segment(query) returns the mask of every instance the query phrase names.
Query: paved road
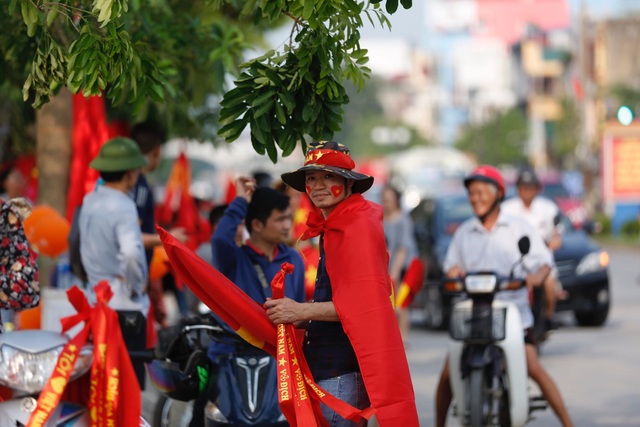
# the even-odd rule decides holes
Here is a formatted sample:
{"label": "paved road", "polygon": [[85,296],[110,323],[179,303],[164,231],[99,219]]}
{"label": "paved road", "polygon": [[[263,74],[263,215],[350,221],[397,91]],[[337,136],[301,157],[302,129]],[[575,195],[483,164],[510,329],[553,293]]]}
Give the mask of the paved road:
{"label": "paved road", "polygon": [[[611,261],[610,275],[613,303],[608,322],[601,328],[577,328],[570,312],[558,317],[564,324],[542,348],[542,362],[559,386],[577,427],[599,427],[603,426],[640,427],[640,327],[640,246],[636,252],[614,247],[610,249]],[[447,338],[445,332],[435,332],[415,327],[411,331],[408,355],[420,417],[420,427],[433,427],[433,405],[435,385],[446,352]],[[535,414],[535,419],[527,426],[544,427],[559,425],[550,409]],[[143,395],[143,413],[149,417],[156,392],[148,389]],[[456,419],[450,416],[450,425],[457,425]]]}
{"label": "paved road", "polygon": [[[541,361],[557,383],[577,427],[598,427],[605,426],[628,427],[640,427],[640,314],[640,246],[637,252],[610,248],[611,262],[610,276],[613,301],[609,319],[603,328],[577,328],[570,312],[558,317],[564,324],[542,348]],[[411,333],[411,347],[408,353],[420,416],[420,427],[433,427],[434,409],[433,401],[438,372],[441,367],[446,350],[446,334],[414,328]],[[544,427],[560,425],[549,408],[547,411],[534,413],[535,419],[527,426]],[[449,423],[453,426],[458,425],[456,419],[450,416]]]}

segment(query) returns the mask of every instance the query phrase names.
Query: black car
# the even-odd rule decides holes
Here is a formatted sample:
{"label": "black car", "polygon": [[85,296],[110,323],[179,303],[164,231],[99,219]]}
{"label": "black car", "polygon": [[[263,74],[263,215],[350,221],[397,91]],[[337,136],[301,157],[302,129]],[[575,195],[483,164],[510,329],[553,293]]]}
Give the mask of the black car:
{"label": "black car", "polygon": [[[572,310],[578,323],[583,326],[599,326],[605,323],[609,312],[610,298],[608,270],[608,255],[589,236],[584,229],[575,229],[570,220],[561,214],[559,225],[563,232],[562,246],[554,254],[559,279],[568,297],[557,302],[556,311]],[[424,288],[416,297],[412,307],[423,311],[424,323],[430,328],[441,329],[447,326],[452,304],[452,295],[441,293],[442,265],[453,234],[461,223],[472,216],[473,212],[465,193],[447,195],[422,201],[411,213],[413,219],[420,252],[427,265],[426,279]]]}

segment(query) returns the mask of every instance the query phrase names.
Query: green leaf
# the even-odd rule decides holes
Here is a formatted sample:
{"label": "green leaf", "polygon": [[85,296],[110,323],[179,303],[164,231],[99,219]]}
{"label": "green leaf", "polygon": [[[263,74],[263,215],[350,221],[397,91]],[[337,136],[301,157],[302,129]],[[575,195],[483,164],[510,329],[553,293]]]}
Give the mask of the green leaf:
{"label": "green leaf", "polygon": [[277,120],[283,125],[287,124],[286,123],[286,115],[282,106],[279,102],[275,102],[275,113]]}
{"label": "green leaf", "polygon": [[237,118],[247,110],[248,105],[244,102],[233,106],[221,109],[219,117],[219,121],[222,125],[229,123]]}
{"label": "green leaf", "polygon": [[227,141],[230,142],[234,140],[239,136],[246,126],[246,122],[242,120],[237,120],[233,122],[226,125],[219,129],[218,135],[223,138]]}
{"label": "green leaf", "polygon": [[269,101],[276,94],[275,90],[271,89],[267,90],[267,91],[255,98],[251,104],[252,107],[257,107]]}
{"label": "green leaf", "polygon": [[247,96],[250,92],[242,88],[236,87],[225,94],[223,99],[220,103],[221,107],[230,108],[244,102]]}
{"label": "green leaf", "polygon": [[255,108],[254,113],[254,118],[256,118],[260,117],[269,112],[273,109],[274,104],[274,100],[270,99],[269,101],[262,104],[257,108]]}
{"label": "green leaf", "polygon": [[272,163],[276,164],[278,159],[278,155],[276,146],[273,139],[270,139],[266,146],[266,149],[268,156],[272,162]]}
{"label": "green leaf", "polygon": [[314,5],[315,1],[307,0],[304,3],[304,7],[302,15],[303,19],[308,20],[309,20],[314,12]]}
{"label": "green leaf", "polygon": [[386,6],[385,6],[387,13],[392,14],[393,14],[397,11],[398,5],[398,0],[386,0]]}

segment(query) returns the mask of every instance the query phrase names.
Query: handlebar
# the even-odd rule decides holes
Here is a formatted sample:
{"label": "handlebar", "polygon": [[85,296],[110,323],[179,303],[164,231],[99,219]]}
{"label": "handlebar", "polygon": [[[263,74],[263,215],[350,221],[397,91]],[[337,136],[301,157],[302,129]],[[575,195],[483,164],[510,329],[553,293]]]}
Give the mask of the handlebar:
{"label": "handlebar", "polygon": [[493,272],[482,271],[467,273],[465,276],[449,277],[442,279],[442,287],[444,292],[457,294],[461,293],[476,294],[489,294],[504,290],[517,290],[526,285],[526,279],[500,275]]}

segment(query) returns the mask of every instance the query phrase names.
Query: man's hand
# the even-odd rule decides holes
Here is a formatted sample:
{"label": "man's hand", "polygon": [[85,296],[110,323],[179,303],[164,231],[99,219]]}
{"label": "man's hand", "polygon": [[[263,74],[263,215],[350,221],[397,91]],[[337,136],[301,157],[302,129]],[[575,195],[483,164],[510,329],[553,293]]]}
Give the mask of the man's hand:
{"label": "man's hand", "polygon": [[289,298],[285,297],[280,299],[275,299],[267,298],[267,299],[263,306],[265,308],[266,312],[270,319],[275,324],[282,324],[295,323],[301,320],[301,304]]}
{"label": "man's hand", "polygon": [[446,277],[451,278],[460,278],[465,276],[465,272],[457,265],[455,265],[449,269],[446,273]]}
{"label": "man's hand", "polygon": [[169,233],[177,240],[181,243],[185,243],[189,240],[189,236],[186,231],[185,228],[181,227],[177,227],[169,230]]}
{"label": "man's hand", "polygon": [[555,251],[561,247],[562,241],[561,235],[558,233],[554,233],[547,243],[548,248],[552,251]]}
{"label": "man's hand", "polygon": [[256,183],[255,179],[250,178],[246,177],[239,177],[236,181],[236,193],[238,197],[243,197],[249,202],[251,201],[251,197],[256,187]]}
{"label": "man's hand", "polygon": [[545,265],[539,269],[534,273],[527,275],[526,280],[526,284],[529,289],[531,289],[534,287],[542,285],[547,276],[551,270],[549,266]]}

